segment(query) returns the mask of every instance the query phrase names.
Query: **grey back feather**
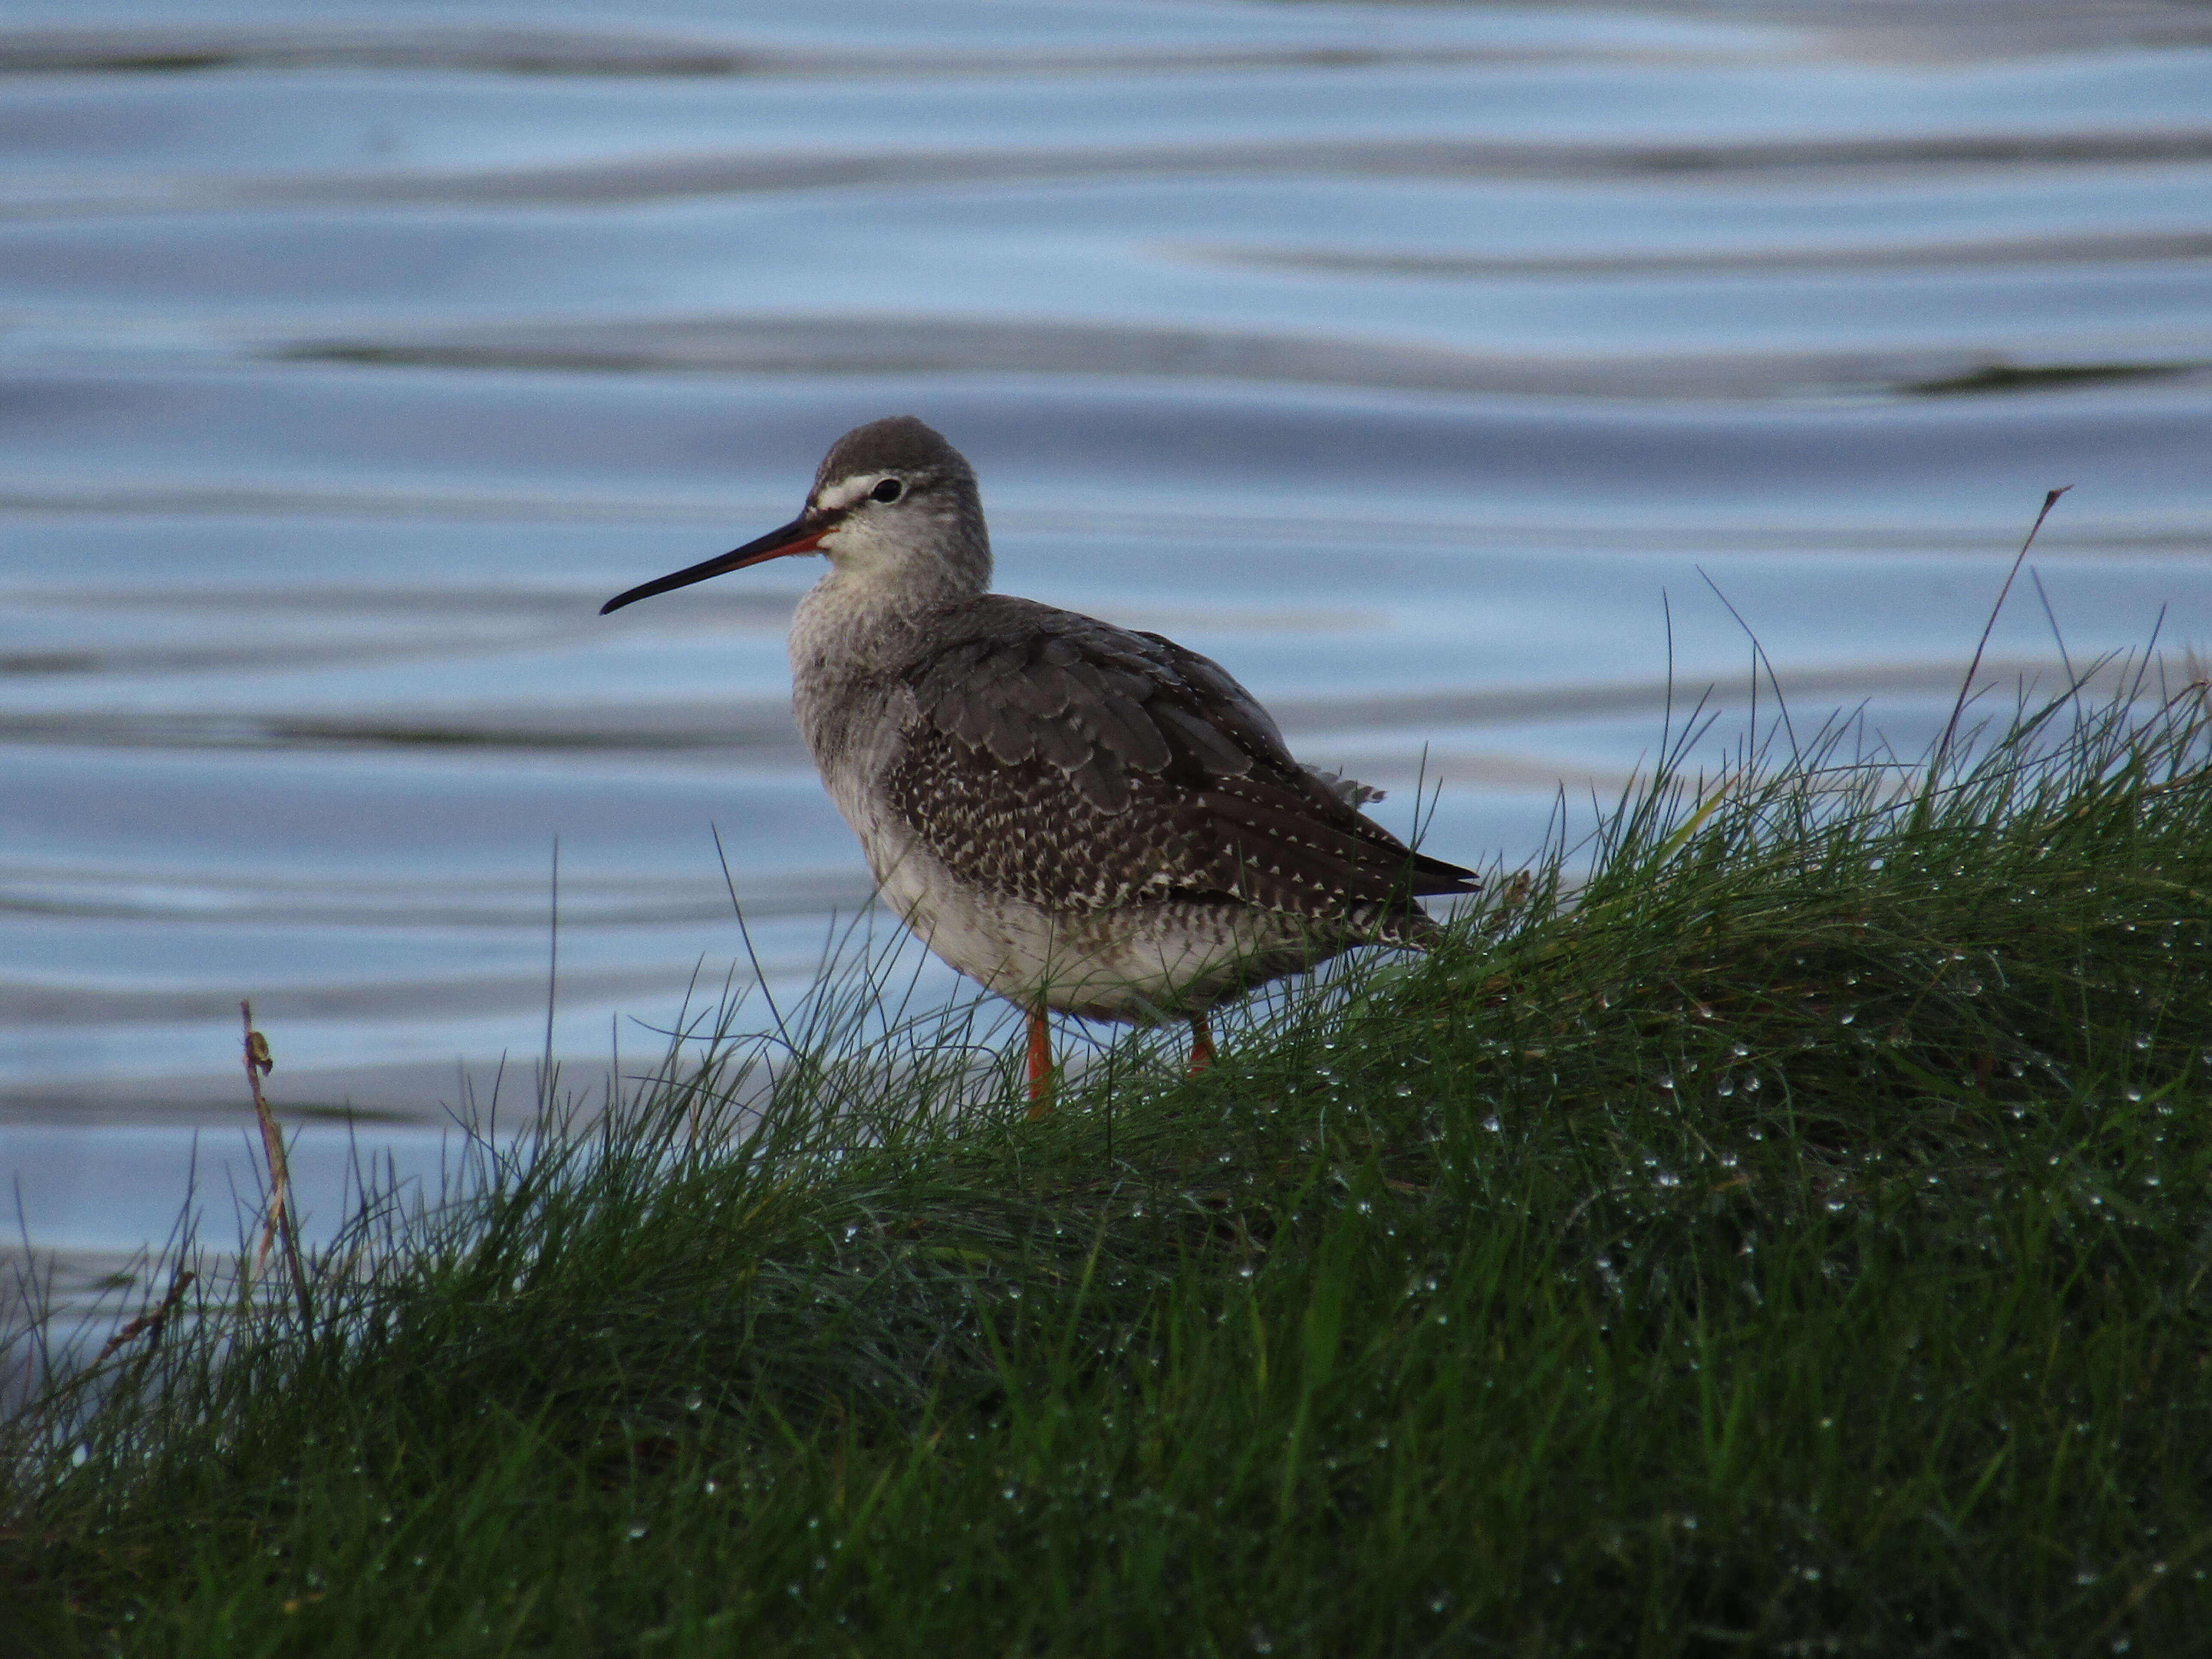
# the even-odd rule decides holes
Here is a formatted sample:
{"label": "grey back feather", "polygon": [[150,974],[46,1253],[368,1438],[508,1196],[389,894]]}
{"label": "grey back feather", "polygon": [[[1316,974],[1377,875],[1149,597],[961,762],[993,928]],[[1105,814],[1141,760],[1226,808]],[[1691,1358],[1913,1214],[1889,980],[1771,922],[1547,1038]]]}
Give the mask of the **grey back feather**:
{"label": "grey back feather", "polygon": [[1040,757],[1068,776],[1098,810],[1114,813],[1127,806],[1126,774],[1164,775],[1180,760],[1209,778],[1242,777],[1257,763],[1297,770],[1272,720],[1243,689],[1210,660],[1164,640],[1017,599],[992,595],[971,608],[971,636],[943,649],[909,678],[919,714],[930,726],[1011,767]]}
{"label": "grey back feather", "polygon": [[1265,709],[1218,665],[1165,639],[1011,597],[987,595],[962,605],[955,633],[908,672],[916,723],[906,734],[906,755],[887,781],[908,823],[957,874],[1049,906],[1094,908],[1144,896],[1227,896],[1304,915],[1341,917],[1363,908],[1407,910],[1408,892],[1466,890],[1467,872],[1418,855],[1358,811],[1360,787],[1297,764]]}

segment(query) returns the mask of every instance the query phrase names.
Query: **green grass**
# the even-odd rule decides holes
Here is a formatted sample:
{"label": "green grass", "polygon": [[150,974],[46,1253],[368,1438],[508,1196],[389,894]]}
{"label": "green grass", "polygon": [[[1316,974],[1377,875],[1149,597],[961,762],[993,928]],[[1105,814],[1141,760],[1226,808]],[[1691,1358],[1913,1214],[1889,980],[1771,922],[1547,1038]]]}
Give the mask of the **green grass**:
{"label": "green grass", "polygon": [[[1700,793],[1667,776],[1611,817],[1579,886],[1554,855],[1433,958],[1367,965],[1260,1008],[1212,1074],[1189,1083],[1145,1039],[1100,1054],[1048,1121],[1024,1122],[1010,1060],[958,1026],[855,1036],[884,988],[848,981],[769,1036],[720,1041],[719,1066],[505,1158],[489,1191],[411,1229],[370,1214],[317,1267],[311,1322],[279,1297],[247,1312],[215,1298],[155,1352],[137,1344],[17,1421],[0,1554],[1,1644],[41,1655],[1346,1654],[2170,1654],[2198,1649],[2212,1599],[2212,1225],[2204,1103],[2212,1087],[2212,787],[2200,690],[2166,703],[2136,698],[2088,712],[2061,702],[1946,763],[1942,774],[1851,759],[1838,733]],[[726,1104],[781,1061],[764,1116]]]}

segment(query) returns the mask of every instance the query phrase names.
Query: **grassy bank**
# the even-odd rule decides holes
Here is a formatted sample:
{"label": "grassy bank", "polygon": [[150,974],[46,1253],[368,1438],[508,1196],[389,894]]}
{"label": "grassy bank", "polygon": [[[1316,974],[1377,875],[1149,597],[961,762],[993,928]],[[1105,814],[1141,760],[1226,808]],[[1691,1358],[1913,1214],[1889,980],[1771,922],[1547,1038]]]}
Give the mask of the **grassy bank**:
{"label": "grassy bank", "polygon": [[1699,793],[1665,782],[1623,807],[1571,901],[1553,860],[1431,960],[1368,966],[1257,1021],[1195,1082],[1133,1042],[1090,1067],[1049,1121],[1024,1123],[1012,1078],[949,1042],[854,1049],[798,1032],[727,1047],[726,1087],[750,1054],[790,1048],[768,1117],[746,1129],[706,1084],[659,1088],[599,1126],[512,1158],[489,1194],[407,1236],[364,1224],[317,1272],[309,1317],[277,1298],[248,1318],[218,1309],[110,1359],[106,1408],[66,1393],[21,1423],[0,1557],[1,1642],[37,1654],[672,1654],[2176,1653],[2199,1645],[2212,1595],[2212,1240],[2205,1108],[2212,1072],[2212,795],[2201,697],[2083,714],[2066,703],[1927,775],[1849,760],[1833,741]]}

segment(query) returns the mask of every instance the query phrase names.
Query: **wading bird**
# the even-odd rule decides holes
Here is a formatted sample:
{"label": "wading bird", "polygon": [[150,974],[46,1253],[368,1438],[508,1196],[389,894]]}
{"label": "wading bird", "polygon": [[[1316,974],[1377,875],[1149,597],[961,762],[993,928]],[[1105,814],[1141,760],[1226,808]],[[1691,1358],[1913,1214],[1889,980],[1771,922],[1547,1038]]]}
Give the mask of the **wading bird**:
{"label": "wading bird", "polygon": [[1206,1012],[1218,1002],[1366,943],[1424,948],[1438,932],[1415,899],[1477,890],[1472,872],[1412,850],[1358,810],[1378,793],[1297,763],[1263,708],[1217,664],[1164,638],[988,590],[994,566],[976,480],[965,458],[920,419],[897,416],[855,428],[831,447],[798,518],[737,550],[617,594],[602,612],[776,557],[818,552],[831,566],[797,608],[789,642],[797,722],[830,793],[859,839],[884,897],[936,956],[1026,1012],[1031,1115],[1046,1111],[1053,1082],[1048,1011],[1130,1023],[1187,1018],[1194,1073],[1213,1060]]}

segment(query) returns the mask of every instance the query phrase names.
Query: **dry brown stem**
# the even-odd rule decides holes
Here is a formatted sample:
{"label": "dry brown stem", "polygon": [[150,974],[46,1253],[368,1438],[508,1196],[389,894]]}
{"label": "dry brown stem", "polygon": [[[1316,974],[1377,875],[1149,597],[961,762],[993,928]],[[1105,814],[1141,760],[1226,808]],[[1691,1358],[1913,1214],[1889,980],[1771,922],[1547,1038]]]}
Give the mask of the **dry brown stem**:
{"label": "dry brown stem", "polygon": [[265,1036],[253,1027],[250,1001],[240,1001],[244,1035],[244,1062],[269,1168],[270,1198],[263,1234],[252,1267],[257,1275],[264,1262],[272,1241],[280,1238],[303,1319],[311,1317],[308,1291],[289,1204],[289,1167],[281,1129],[264,1094],[261,1079],[274,1067]]}
{"label": "dry brown stem", "polygon": [[185,1291],[197,1275],[179,1268],[161,1304],[125,1324],[104,1346],[94,1364],[102,1364],[120,1347],[143,1334],[149,1336],[149,1350],[158,1346],[166,1325],[179,1308]]}

